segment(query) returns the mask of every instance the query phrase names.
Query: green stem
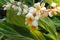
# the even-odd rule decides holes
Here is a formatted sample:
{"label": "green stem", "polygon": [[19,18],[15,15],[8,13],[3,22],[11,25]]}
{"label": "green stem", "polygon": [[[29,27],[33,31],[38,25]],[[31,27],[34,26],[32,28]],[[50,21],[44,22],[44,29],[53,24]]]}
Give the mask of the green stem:
{"label": "green stem", "polygon": [[35,1],[36,0],[33,0],[33,6],[35,2]]}

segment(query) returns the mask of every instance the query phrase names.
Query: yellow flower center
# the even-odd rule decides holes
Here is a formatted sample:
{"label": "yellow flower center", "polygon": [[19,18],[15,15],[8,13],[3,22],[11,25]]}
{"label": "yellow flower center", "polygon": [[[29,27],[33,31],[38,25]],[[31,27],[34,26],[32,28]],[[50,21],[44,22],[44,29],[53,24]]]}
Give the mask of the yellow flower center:
{"label": "yellow flower center", "polygon": [[26,21],[31,24],[33,22],[33,18],[29,17],[31,18],[27,18]]}

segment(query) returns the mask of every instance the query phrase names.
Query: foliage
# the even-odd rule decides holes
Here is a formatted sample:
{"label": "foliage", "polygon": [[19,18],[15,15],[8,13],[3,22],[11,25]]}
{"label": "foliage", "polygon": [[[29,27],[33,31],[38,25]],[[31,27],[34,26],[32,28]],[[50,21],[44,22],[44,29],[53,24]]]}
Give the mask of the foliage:
{"label": "foliage", "polygon": [[[60,28],[60,20],[54,17],[53,19],[48,18],[50,17],[40,18],[38,22],[39,28],[43,27],[41,28],[48,32],[49,33],[46,33],[42,30],[44,32],[39,31],[42,29],[37,30],[34,30],[29,27],[26,25],[25,24],[25,15],[21,14],[20,16],[16,15],[18,11],[11,8],[8,10],[7,11],[6,17],[7,16],[6,18],[7,19],[1,22],[0,23],[0,40],[49,40],[47,39],[52,40],[59,40],[60,36],[60,32],[59,34],[56,30],[57,30],[56,27],[57,29],[59,25]],[[32,4],[31,5],[35,4],[34,3],[34,2],[30,0],[31,1],[26,0],[28,1],[23,1],[27,3],[27,2]],[[0,0],[0,3],[3,3],[7,1],[9,0],[4,1],[6,0]],[[50,0],[49,3],[50,4],[52,0]],[[47,2],[49,1],[47,0],[46,0]],[[59,0],[55,0],[57,1]],[[3,4],[1,4],[1,5],[2,5]]]}

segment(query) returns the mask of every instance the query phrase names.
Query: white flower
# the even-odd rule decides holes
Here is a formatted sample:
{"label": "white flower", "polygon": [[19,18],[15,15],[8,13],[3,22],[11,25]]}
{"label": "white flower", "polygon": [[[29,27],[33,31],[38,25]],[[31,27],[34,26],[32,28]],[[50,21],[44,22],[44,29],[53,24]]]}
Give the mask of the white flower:
{"label": "white flower", "polygon": [[12,3],[16,2],[14,0],[10,0],[11,4]]}
{"label": "white flower", "polygon": [[23,9],[23,13],[26,14],[28,11],[28,9]]}
{"label": "white flower", "polygon": [[36,12],[36,16],[41,17],[41,13],[40,12]]}
{"label": "white flower", "polygon": [[17,2],[17,5],[20,6],[21,4],[21,2]]}
{"label": "white flower", "polygon": [[19,7],[18,6],[18,11],[21,12],[23,10]]}
{"label": "white flower", "polygon": [[21,12],[18,12],[17,15],[21,15]]}
{"label": "white flower", "polygon": [[39,16],[35,16],[34,19],[35,20],[37,20],[38,21],[40,17]]}
{"label": "white flower", "polygon": [[41,10],[46,10],[46,7],[42,7]]}
{"label": "white flower", "polygon": [[6,6],[4,9],[5,10],[7,10]]}
{"label": "white flower", "polygon": [[31,9],[34,9],[34,7],[29,7],[29,11]]}
{"label": "white flower", "polygon": [[30,13],[29,12],[26,16],[26,19],[25,19],[28,24],[31,25],[34,19],[33,15]]}
{"label": "white flower", "polygon": [[32,17],[33,19],[33,15],[30,13],[29,12],[26,16],[26,18],[28,18]]}
{"label": "white flower", "polygon": [[35,8],[38,4],[40,7],[40,5],[39,1],[38,3],[35,3],[34,6]]}
{"label": "white flower", "polygon": [[30,13],[32,13],[37,10],[33,7],[30,7],[29,10]]}
{"label": "white flower", "polygon": [[39,2],[37,3],[35,3],[34,6],[37,10],[38,11],[39,9],[39,12],[41,7]]}
{"label": "white flower", "polygon": [[44,7],[45,5],[45,3],[43,1],[41,4],[41,7]]}
{"label": "white flower", "polygon": [[17,15],[20,15],[22,11],[23,10],[19,7],[18,6],[18,11]]}
{"label": "white flower", "polygon": [[50,13],[52,12],[49,12],[49,16],[51,17],[54,16]]}
{"label": "white flower", "polygon": [[23,5],[23,7],[28,9],[28,6],[27,5]]}
{"label": "white flower", "polygon": [[28,6],[27,5],[23,5],[24,9],[23,7],[23,12],[25,15],[28,11]]}
{"label": "white flower", "polygon": [[38,25],[38,21],[34,20],[32,23],[32,27],[33,26],[37,27]]}
{"label": "white flower", "polygon": [[4,10],[8,10],[11,6],[11,3],[7,2],[7,5],[3,5],[4,9]]}
{"label": "white flower", "polygon": [[12,7],[15,11],[16,10],[19,8],[15,5],[12,5]]}
{"label": "white flower", "polygon": [[56,7],[57,4],[54,2],[52,2],[51,6],[54,7]]}

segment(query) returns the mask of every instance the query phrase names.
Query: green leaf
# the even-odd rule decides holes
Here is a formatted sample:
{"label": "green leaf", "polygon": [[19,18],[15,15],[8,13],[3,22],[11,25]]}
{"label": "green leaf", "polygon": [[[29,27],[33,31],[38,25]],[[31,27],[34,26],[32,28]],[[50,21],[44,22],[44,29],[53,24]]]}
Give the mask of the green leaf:
{"label": "green leaf", "polygon": [[52,39],[56,40],[57,38],[56,28],[53,22],[54,21],[52,21],[47,17],[45,18],[40,18],[39,22],[39,26],[43,27],[45,30],[49,32],[49,34],[48,34]]}
{"label": "green leaf", "polygon": [[48,3],[51,4],[53,1],[54,0],[44,0]]}
{"label": "green leaf", "polygon": [[58,18],[54,17],[52,20],[56,26],[60,27],[60,20]]}
{"label": "green leaf", "polygon": [[25,26],[25,19],[24,15],[22,15],[18,16],[17,13],[18,11],[11,8],[7,11],[7,22],[14,24],[18,26]]}
{"label": "green leaf", "polygon": [[[7,37],[7,39],[14,39],[14,40],[18,40],[19,39],[20,40],[21,39],[21,40],[32,40],[32,38],[27,37],[27,35],[25,33],[29,34],[27,32],[28,30],[27,30],[24,32],[24,30],[25,28],[22,27],[22,29],[20,28],[20,33],[15,29],[19,27],[17,27],[13,25],[8,23],[6,23],[6,22],[0,23],[0,33],[3,34],[3,36],[6,36]],[[25,35],[26,36],[22,35],[23,33],[24,32]],[[22,31],[22,34],[21,34],[21,31]],[[1,35],[1,38],[2,38],[2,35]],[[15,28],[16,27],[16,28]]]}
{"label": "green leaf", "polygon": [[60,33],[58,33],[58,40],[60,39]]}
{"label": "green leaf", "polygon": [[34,38],[34,40],[46,40],[42,33],[40,31],[36,30],[32,30],[30,31]]}
{"label": "green leaf", "polygon": [[[30,30],[29,28],[27,29],[25,27],[20,27],[19,29],[18,26],[17,27],[13,25],[5,22],[0,23],[0,33],[4,34],[4,36],[7,36],[7,39],[14,39],[14,40],[17,40],[17,39],[20,40],[21,39],[21,40],[25,40],[26,39],[26,40],[33,40],[33,39],[36,40],[37,39],[37,40],[45,40],[45,39],[42,33],[37,30]],[[14,27],[16,27],[15,29]],[[29,29],[30,31],[28,31]],[[32,39],[32,38],[34,38]],[[13,26],[14,26],[14,27]],[[16,29],[17,28],[17,29]]]}
{"label": "green leaf", "polygon": [[44,0],[48,3],[51,4],[53,2],[57,3],[58,6],[60,6],[60,0]]}

